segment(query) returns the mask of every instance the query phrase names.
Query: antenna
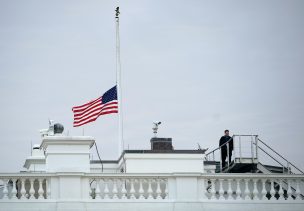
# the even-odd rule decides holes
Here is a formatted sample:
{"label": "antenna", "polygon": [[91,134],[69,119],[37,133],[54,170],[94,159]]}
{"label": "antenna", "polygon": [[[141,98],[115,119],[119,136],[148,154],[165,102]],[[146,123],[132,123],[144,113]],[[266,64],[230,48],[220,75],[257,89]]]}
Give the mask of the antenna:
{"label": "antenna", "polygon": [[199,143],[197,143],[198,147],[198,150],[202,150],[202,149]]}

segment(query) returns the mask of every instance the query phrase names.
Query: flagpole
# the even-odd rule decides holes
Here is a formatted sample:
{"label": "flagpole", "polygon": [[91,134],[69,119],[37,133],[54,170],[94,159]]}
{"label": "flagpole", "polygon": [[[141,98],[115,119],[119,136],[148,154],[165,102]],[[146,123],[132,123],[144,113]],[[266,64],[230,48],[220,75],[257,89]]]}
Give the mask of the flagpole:
{"label": "flagpole", "polygon": [[116,17],[115,15],[116,23],[116,83],[117,87],[118,103],[119,108],[118,111],[118,119],[119,123],[118,132],[119,137],[118,140],[118,159],[122,153],[124,148],[123,133],[123,113],[122,98],[121,79],[121,70],[120,51],[120,45],[119,26],[119,16],[120,12],[119,11],[119,7],[117,7],[115,11],[116,11]]}

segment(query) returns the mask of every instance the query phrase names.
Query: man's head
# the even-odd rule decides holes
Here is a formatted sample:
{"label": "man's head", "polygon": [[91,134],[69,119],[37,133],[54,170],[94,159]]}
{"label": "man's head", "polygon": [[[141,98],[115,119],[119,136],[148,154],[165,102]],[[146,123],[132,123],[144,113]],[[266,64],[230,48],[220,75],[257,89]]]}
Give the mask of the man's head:
{"label": "man's head", "polygon": [[226,136],[229,136],[229,130],[226,129],[224,132]]}

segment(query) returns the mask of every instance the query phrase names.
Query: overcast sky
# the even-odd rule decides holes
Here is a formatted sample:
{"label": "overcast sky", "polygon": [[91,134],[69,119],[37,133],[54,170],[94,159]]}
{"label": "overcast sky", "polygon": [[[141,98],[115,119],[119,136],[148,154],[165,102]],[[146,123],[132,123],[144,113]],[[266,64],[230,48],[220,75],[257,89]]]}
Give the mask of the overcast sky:
{"label": "overcast sky", "polygon": [[[266,0],[211,1],[195,0],[181,1],[129,0],[120,2],[121,16],[120,24],[125,146],[131,149],[149,149],[152,135],[152,120],[162,121],[159,131],[160,137],[172,137],[175,149],[197,149],[197,142],[204,148],[214,149],[225,128],[230,130],[232,134],[259,134],[260,138],[294,163],[304,169],[302,154],[304,147],[304,111],[303,107],[304,99],[304,1],[283,0]],[[39,130],[48,127],[48,117],[63,124],[68,135],[81,135],[83,127],[73,128],[73,115],[71,108],[76,105],[80,105],[100,96],[115,84],[115,23],[114,12],[117,2],[108,0],[78,1],[0,0],[0,155],[0,172],[15,172],[21,170],[25,160],[30,154],[30,144],[41,143]],[[96,122],[84,126],[84,134],[95,137],[103,159],[117,159],[118,153],[117,114],[100,117]]]}

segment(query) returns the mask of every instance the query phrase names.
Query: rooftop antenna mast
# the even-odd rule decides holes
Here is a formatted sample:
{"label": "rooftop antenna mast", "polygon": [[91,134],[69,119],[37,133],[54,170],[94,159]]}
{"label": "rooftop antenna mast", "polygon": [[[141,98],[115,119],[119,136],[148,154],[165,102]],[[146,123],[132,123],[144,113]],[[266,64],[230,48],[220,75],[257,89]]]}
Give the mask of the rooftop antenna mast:
{"label": "rooftop antenna mast", "polygon": [[117,7],[115,11],[116,12],[115,16],[116,22],[116,80],[118,103],[119,108],[118,111],[118,118],[119,124],[118,131],[119,137],[118,158],[123,152],[124,147],[123,134],[123,113],[122,98],[121,79],[121,70],[120,51],[120,43],[119,24],[119,13],[120,15],[119,7]]}

